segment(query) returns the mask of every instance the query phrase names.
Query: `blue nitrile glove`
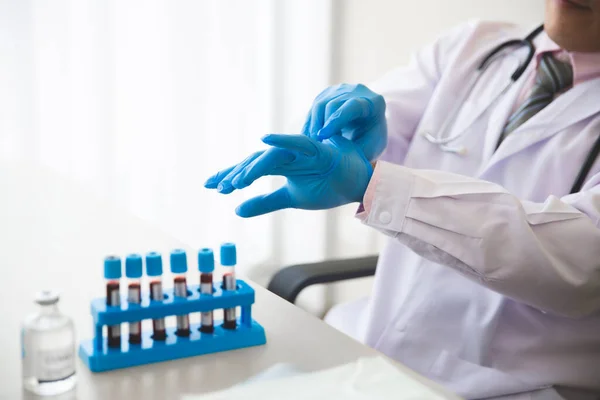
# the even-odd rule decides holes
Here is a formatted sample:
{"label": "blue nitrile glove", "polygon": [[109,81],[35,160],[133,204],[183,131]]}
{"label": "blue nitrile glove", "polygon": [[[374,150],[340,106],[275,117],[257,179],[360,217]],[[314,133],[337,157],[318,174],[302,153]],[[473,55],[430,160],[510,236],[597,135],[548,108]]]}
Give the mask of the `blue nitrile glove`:
{"label": "blue nitrile glove", "polygon": [[385,115],[386,104],[382,96],[373,92],[365,86],[360,84],[356,85],[344,84],[328,88],[318,95],[313,104],[301,133],[314,139],[321,140],[328,139],[334,135],[340,134],[356,143],[362,150],[369,161],[375,160],[383,151],[387,143],[387,127]]}
{"label": "blue nitrile glove", "polygon": [[219,172],[208,179],[205,185],[208,188],[216,188],[219,192],[227,194],[234,190],[247,187],[260,177],[268,175],[279,175],[287,177],[287,184],[270,194],[255,197],[244,202],[235,210],[240,217],[252,217],[287,208],[295,208],[313,210],[331,208],[350,203],[361,201],[370,180],[373,171],[370,164],[358,146],[341,136],[335,136],[322,143],[302,135],[289,135],[271,134],[264,137],[263,142],[273,147],[264,151],[255,153],[239,164]]}

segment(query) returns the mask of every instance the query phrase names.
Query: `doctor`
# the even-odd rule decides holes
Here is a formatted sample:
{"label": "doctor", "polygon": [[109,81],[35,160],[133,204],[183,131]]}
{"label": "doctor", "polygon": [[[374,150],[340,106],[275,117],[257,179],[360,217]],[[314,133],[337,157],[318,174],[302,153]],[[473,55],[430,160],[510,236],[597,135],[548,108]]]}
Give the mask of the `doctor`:
{"label": "doctor", "polygon": [[[391,237],[380,257],[371,298],[336,307],[327,318],[331,324],[468,399],[600,399],[600,160],[596,160],[600,134],[600,0],[547,0],[543,31],[520,28],[509,24],[472,22],[451,31],[417,53],[409,66],[397,69],[368,88],[361,85],[341,85],[324,90],[315,101],[302,135],[267,135],[262,139],[270,147],[211,177],[205,185],[226,194],[245,187],[263,175],[285,175],[288,183],[273,193],[248,200],[235,211],[245,218],[285,208],[324,209],[352,202],[361,203],[356,217]],[[493,52],[501,44],[514,39],[519,41]]]}

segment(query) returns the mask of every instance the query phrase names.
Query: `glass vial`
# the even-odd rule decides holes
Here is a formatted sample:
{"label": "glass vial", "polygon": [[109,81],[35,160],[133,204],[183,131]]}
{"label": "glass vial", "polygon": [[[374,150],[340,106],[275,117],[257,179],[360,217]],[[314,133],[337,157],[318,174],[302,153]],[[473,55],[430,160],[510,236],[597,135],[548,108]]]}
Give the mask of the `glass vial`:
{"label": "glass vial", "polygon": [[[141,279],[143,271],[143,264],[141,256],[137,254],[131,254],[126,257],[125,266],[125,272],[126,276],[129,280],[128,284],[127,299],[128,303],[133,304],[141,304]],[[129,322],[129,344],[141,344],[142,338],[142,325],[141,321]]]}
{"label": "glass vial", "polygon": [[[201,295],[213,296],[213,282],[214,260],[214,255],[212,249],[205,248],[198,251],[198,268],[200,272],[200,291]],[[201,324],[200,331],[204,333],[214,333],[214,325],[213,310],[209,311],[201,312]]]}
{"label": "glass vial", "polygon": [[[188,294],[186,277],[187,267],[187,258],[184,250],[177,249],[172,251],[170,255],[170,263],[171,271],[174,276],[174,297],[187,298]],[[179,336],[186,337],[190,335],[190,329],[189,314],[176,315],[176,335]]]}
{"label": "glass vial", "polygon": [[[226,291],[234,291],[237,289],[237,285],[235,273],[236,257],[236,246],[232,243],[225,243],[221,245],[220,254],[221,264],[224,270],[223,278],[222,289]],[[236,329],[237,321],[236,308],[229,308],[224,310],[224,318],[223,327],[226,329]]]}
{"label": "glass vial", "polygon": [[75,334],[74,325],[71,319],[59,311],[58,306],[59,297],[58,293],[51,291],[44,291],[37,294],[35,301],[40,307],[39,312],[26,318],[22,327],[22,364],[23,384],[25,389],[38,395],[57,395],[71,390],[76,385],[75,356]]}
{"label": "glass vial", "polygon": [[[156,252],[151,252],[146,255],[146,273],[150,280],[149,286],[150,298],[153,301],[158,301],[162,302],[164,300],[162,284],[162,277],[163,272],[162,263],[162,258],[160,254]],[[166,326],[164,318],[152,319],[153,329],[153,340],[163,341],[166,340]]]}
{"label": "glass vial", "polygon": [[[106,302],[107,306],[120,307],[121,303],[120,286],[120,279],[122,276],[122,270],[121,259],[116,256],[107,256],[104,261],[104,276],[106,280]],[[108,338],[107,343],[109,348],[115,348],[119,349],[121,346],[121,329],[120,324],[107,327],[107,334]]]}

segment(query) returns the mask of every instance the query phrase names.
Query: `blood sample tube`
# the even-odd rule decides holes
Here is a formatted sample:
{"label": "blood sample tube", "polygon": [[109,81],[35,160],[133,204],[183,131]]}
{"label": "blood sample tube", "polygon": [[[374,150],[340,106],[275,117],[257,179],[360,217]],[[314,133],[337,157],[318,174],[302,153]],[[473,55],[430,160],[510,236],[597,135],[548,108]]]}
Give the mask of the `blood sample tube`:
{"label": "blood sample tube", "polygon": [[[214,260],[214,255],[211,249],[206,248],[200,250],[198,253],[198,268],[200,272],[200,294],[213,296],[213,282]],[[201,312],[201,324],[200,331],[204,333],[213,333],[214,331],[213,311]]]}
{"label": "blood sample tube", "polygon": [[[150,294],[150,299],[153,301],[163,301],[164,299],[162,285],[162,279],[161,277],[163,272],[161,255],[156,252],[151,252],[146,255],[146,273],[150,280],[149,288]],[[153,340],[163,341],[166,340],[166,327],[164,318],[160,318],[152,320],[153,328]]]}
{"label": "blood sample tube", "polygon": [[[107,306],[111,306],[116,307],[120,306],[120,285],[119,281],[122,275],[122,267],[120,258],[115,256],[107,256],[104,261],[104,276],[106,280],[106,300]],[[121,348],[121,339],[120,324],[108,326],[108,346],[112,348]]]}
{"label": "blood sample tube", "polygon": [[[186,298],[187,296],[187,285],[185,273],[187,272],[187,260],[185,251],[177,249],[172,251],[170,255],[170,265],[171,271],[174,275],[174,296]],[[179,336],[189,336],[190,332],[189,315],[185,314],[176,316],[176,334]]]}
{"label": "blood sample tube", "polygon": [[[236,290],[236,279],[235,275],[236,255],[236,248],[234,243],[225,243],[221,245],[220,252],[221,265],[224,267],[223,281],[222,286],[223,290]],[[223,327],[226,329],[236,329],[237,321],[236,312],[236,308],[224,309],[224,320]]]}
{"label": "blood sample tube", "polygon": [[[126,257],[125,264],[125,276],[129,279],[127,297],[127,301],[132,304],[141,304],[141,283],[140,279],[142,275],[142,259],[140,255],[136,254],[131,254]],[[141,344],[142,333],[141,331],[142,327],[141,321],[129,322],[129,342],[132,344]]]}

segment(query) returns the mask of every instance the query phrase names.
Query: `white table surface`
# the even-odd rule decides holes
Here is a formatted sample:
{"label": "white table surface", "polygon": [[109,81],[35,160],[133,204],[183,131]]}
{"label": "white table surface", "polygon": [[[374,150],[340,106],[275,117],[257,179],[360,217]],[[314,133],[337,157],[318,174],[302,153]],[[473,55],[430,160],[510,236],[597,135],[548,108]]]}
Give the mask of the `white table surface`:
{"label": "white table surface", "polygon": [[[148,223],[136,218],[91,194],[78,185],[53,172],[30,165],[16,164],[0,164],[0,269],[1,273],[0,297],[2,324],[0,328],[0,399],[35,398],[21,390],[20,324],[25,315],[34,311],[33,293],[44,288],[59,288],[62,292],[60,308],[75,321],[78,339],[90,338],[92,334],[92,321],[89,311],[89,300],[103,295],[102,260],[106,254],[125,254],[135,251],[159,250],[165,253],[174,248],[184,248],[193,256],[195,250],[184,245]],[[253,309],[253,317],[266,328],[267,344],[263,346],[184,359],[115,371],[92,374],[78,358],[77,370],[78,382],[76,390],[61,399],[175,399],[186,393],[202,393],[222,389],[238,383],[280,362],[292,363],[301,370],[314,371],[353,361],[362,356],[375,356],[379,353],[338,332],[321,321],[254,284],[256,291],[256,303]],[[398,364],[400,370],[439,390],[436,386]]]}

